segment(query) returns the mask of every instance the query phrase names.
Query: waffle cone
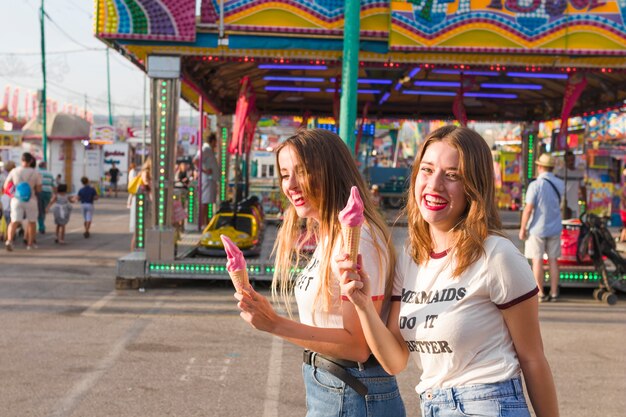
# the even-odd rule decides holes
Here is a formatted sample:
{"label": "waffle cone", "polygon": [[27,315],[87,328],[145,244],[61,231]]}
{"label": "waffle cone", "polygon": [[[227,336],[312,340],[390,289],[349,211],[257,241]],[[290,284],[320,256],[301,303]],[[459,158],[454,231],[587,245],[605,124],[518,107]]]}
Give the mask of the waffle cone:
{"label": "waffle cone", "polygon": [[352,262],[356,263],[359,250],[360,237],[361,231],[361,226],[352,227],[342,226],[343,244],[344,253],[349,253],[349,258]]}
{"label": "waffle cone", "polygon": [[248,286],[249,282],[247,270],[243,269],[244,270],[239,270],[231,272],[229,274],[235,288],[238,293],[242,293],[242,290]]}

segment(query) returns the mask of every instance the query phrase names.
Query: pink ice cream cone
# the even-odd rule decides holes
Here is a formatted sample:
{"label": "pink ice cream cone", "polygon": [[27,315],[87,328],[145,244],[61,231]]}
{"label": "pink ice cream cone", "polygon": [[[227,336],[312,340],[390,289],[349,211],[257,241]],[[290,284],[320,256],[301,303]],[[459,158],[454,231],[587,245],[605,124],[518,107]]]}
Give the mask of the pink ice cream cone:
{"label": "pink ice cream cone", "polygon": [[356,263],[359,249],[360,236],[362,224],[363,224],[365,219],[364,214],[364,206],[357,187],[353,186],[347,203],[344,209],[339,214],[339,220],[342,226],[343,245],[344,253],[348,253],[351,261]]}
{"label": "pink ice cream cone", "polygon": [[242,293],[243,291],[249,284],[246,261],[240,249],[225,235],[219,235],[222,241],[228,258],[226,266],[228,272],[236,290],[238,293]]}

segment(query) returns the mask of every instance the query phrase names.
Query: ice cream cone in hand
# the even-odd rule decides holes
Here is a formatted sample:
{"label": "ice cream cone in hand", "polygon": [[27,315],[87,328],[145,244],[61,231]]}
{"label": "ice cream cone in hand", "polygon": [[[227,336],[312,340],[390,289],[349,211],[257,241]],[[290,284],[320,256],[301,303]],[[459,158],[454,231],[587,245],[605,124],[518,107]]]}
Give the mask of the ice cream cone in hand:
{"label": "ice cream cone in hand", "polygon": [[246,261],[240,249],[225,235],[219,235],[222,241],[228,258],[226,266],[227,270],[235,288],[238,293],[244,293],[249,283]]}
{"label": "ice cream cone in hand", "polygon": [[356,263],[359,250],[360,237],[362,225],[365,219],[363,212],[364,212],[364,206],[357,187],[353,186],[347,203],[344,209],[339,214],[339,220],[342,227],[343,245],[344,253],[348,253],[351,261]]}

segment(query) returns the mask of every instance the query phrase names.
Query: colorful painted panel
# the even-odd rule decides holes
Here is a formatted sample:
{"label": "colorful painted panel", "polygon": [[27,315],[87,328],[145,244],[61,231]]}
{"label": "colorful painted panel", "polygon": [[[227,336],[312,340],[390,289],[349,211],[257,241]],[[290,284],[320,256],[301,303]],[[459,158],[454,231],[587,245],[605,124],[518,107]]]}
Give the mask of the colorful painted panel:
{"label": "colorful painted panel", "polygon": [[407,0],[403,1],[391,1],[391,31],[389,39],[391,50],[404,51],[431,49],[446,50],[470,50],[478,52],[512,52],[526,50],[548,53],[563,51],[601,51],[609,54],[626,55],[626,0]]}
{"label": "colorful painted panel", "polygon": [[[342,36],[344,24],[344,0],[224,0],[224,22],[226,30],[280,33],[317,34]],[[386,36],[389,32],[389,0],[361,0],[361,18],[360,27],[362,36]],[[201,23],[217,24],[219,20],[219,0],[202,0],[201,17]]]}
{"label": "colorful painted panel", "polygon": [[169,41],[195,41],[195,0],[97,0],[96,7],[97,14],[96,25],[96,35],[103,38]]}

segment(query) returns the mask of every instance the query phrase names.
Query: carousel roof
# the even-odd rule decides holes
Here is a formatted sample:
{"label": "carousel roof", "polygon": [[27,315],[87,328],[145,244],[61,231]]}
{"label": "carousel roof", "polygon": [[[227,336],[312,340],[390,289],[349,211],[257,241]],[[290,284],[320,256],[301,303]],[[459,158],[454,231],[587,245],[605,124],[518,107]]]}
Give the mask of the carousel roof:
{"label": "carousel roof", "polygon": [[[603,6],[562,10],[538,2],[522,7],[500,2],[486,4],[462,3],[434,7],[432,2],[392,2],[377,0],[362,0],[360,14],[358,109],[360,115],[368,102],[368,116],[426,119],[451,119],[453,104],[463,83],[463,102],[469,120],[496,120],[529,121],[559,118],[570,75],[584,74],[588,84],[573,108],[572,115],[618,107],[626,101],[626,17],[618,0],[607,0]],[[256,106],[262,114],[330,116],[337,112],[337,90],[342,69],[345,2],[336,0],[226,0],[221,10],[214,1],[201,0],[200,16],[196,15],[195,0],[181,0],[161,13],[128,16],[123,7],[98,0],[97,36],[142,68],[149,55],[177,55],[182,61],[182,96],[195,107],[203,96],[204,110],[213,113],[234,114],[242,77],[248,76],[256,96]],[[119,0],[124,4],[151,4],[150,0]]]}

